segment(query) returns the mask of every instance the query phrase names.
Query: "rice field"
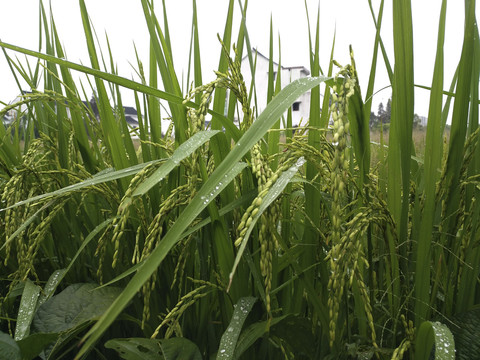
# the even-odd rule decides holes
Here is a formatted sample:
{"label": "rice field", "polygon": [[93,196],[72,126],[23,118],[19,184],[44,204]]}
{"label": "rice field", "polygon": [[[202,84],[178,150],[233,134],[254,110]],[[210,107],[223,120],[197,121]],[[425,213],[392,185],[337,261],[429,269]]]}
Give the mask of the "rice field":
{"label": "rice field", "polygon": [[[384,1],[372,12],[377,30],[370,74],[358,74],[352,49],[348,63],[337,63],[332,48],[329,64],[320,64],[318,20],[315,32],[304,34],[310,38],[310,76],[296,80],[283,88],[270,59],[267,106],[259,115],[254,108],[255,83],[245,83],[240,62],[246,55],[253,70],[257,54],[250,49],[245,22],[240,22],[237,39],[232,37],[236,2],[231,0],[218,46],[222,50],[215,81],[203,83],[195,0],[193,4],[191,62],[192,88],[184,93],[174,66],[167,14],[158,19],[151,0],[140,0],[151,41],[150,57],[137,62],[138,82],[116,74],[111,49],[99,49],[84,0],[79,0],[90,64],[82,65],[67,60],[54,22],[40,0],[41,38],[40,52],[0,42],[13,73],[32,85],[32,91],[0,113],[21,108],[26,109],[10,124],[0,128],[0,359],[341,359],[472,359],[479,356],[480,254],[479,240],[480,150],[478,146],[480,50],[474,0],[465,1],[465,21],[462,51],[454,79],[444,79],[446,0],[438,15],[438,35],[426,130],[414,129],[414,59],[411,1],[393,0],[393,14],[383,14]],[[388,133],[370,133],[369,122],[378,63],[385,63],[392,87],[392,114]],[[280,129],[292,127],[292,104],[307,91],[311,93],[309,119],[294,132]],[[138,120],[135,139],[127,123],[120,89],[134,91]],[[393,57],[388,59],[380,33],[383,16],[393,16]],[[35,68],[24,67],[17,57],[20,53],[38,58]],[[91,76],[92,82],[79,86],[71,75],[75,71]],[[367,89],[360,89],[358,75],[369,79]],[[164,117],[172,118],[170,128],[161,127]],[[89,100],[92,92],[98,109],[93,109]],[[239,1],[244,15],[248,3]]]}

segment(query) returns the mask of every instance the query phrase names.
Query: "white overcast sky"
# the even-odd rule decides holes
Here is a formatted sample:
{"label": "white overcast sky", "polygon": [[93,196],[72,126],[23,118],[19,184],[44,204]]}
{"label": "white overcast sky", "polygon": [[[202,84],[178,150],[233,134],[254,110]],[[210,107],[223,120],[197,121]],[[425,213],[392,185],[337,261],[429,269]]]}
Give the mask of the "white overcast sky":
{"label": "white overcast sky", "polygon": [[[321,66],[327,70],[334,32],[336,32],[335,59],[343,64],[349,63],[348,46],[353,44],[362,90],[366,89],[372,59],[375,30],[367,0],[307,0],[312,31],[314,35],[318,7],[320,11],[320,36]],[[282,65],[291,66],[302,65],[309,68],[308,53],[308,32],[304,0],[250,0],[247,12],[247,26],[252,46],[268,56],[270,15],[273,19],[275,54],[274,61],[278,60],[278,34],[281,39]],[[103,44],[107,32],[120,76],[137,79],[129,63],[136,64],[133,42],[135,42],[141,59],[148,69],[149,37],[140,1],[126,0],[85,0],[88,11],[100,40]],[[431,86],[441,0],[412,0],[414,28],[415,84]],[[38,0],[0,0],[0,40],[34,50],[38,50]],[[218,65],[220,49],[216,34],[223,34],[228,4],[228,0],[197,0],[199,30],[204,82],[214,79],[213,71]],[[51,6],[59,34],[65,48],[68,60],[89,65],[78,0],[51,0]],[[166,0],[173,50],[174,61],[179,78],[187,65],[191,28],[192,0]],[[445,49],[445,89],[449,86],[460,55],[463,38],[464,10],[464,0],[449,1],[447,12],[447,23]],[[0,55],[0,100],[8,104],[19,92],[2,53]],[[382,35],[390,60],[393,66],[392,14],[391,1],[385,1]],[[418,90],[416,96],[416,113],[427,116],[428,111],[428,92]],[[379,57],[375,90],[379,90],[388,85],[384,62]],[[374,111],[380,101],[385,102],[391,94],[388,88],[374,97]],[[236,4],[233,40],[236,39],[240,18],[240,11]],[[129,91],[123,93],[124,105],[133,105],[133,93]],[[156,1],[157,16],[161,19],[161,1]],[[23,55],[8,51],[10,56],[17,56],[25,63]],[[372,0],[376,14],[381,1]],[[76,79],[82,78],[79,73],[73,72]],[[45,6],[49,8],[49,1],[44,1]]]}

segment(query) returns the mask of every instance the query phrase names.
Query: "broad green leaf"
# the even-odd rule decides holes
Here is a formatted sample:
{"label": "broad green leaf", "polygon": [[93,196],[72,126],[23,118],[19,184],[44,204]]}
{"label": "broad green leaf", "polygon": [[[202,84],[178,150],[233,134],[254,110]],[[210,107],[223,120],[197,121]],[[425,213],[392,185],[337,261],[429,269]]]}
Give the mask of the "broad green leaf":
{"label": "broad green leaf", "polygon": [[34,333],[17,342],[21,352],[22,360],[31,360],[36,358],[46,347],[54,342],[60,335],[56,333]]}
{"label": "broad green leaf", "polygon": [[223,334],[220,342],[219,349],[217,353],[217,360],[222,360],[233,359],[234,353],[238,338],[242,329],[244,323],[253,306],[257,299],[252,297],[246,297],[240,299],[234,306],[234,311],[229,326]]}
{"label": "broad green leaf", "polygon": [[76,358],[80,358],[100,337],[116,318],[158,267],[173,247],[179,240],[185,230],[198,215],[236,176],[246,165],[237,163],[251,148],[254,144],[258,142],[279,117],[286,111],[301,94],[327,80],[324,76],[316,78],[305,78],[297,80],[286,87],[276,96],[223,160],[184,210],[156,248],[128,284],[125,289],[108,310],[83,339],[85,343],[79,352]]}
{"label": "broad green leaf", "polygon": [[165,360],[202,360],[201,354],[196,344],[185,338],[178,337],[174,338],[160,340],[160,346]]}
{"label": "broad green leaf", "polygon": [[163,360],[164,358],[162,354],[161,349],[159,344],[159,340],[154,339],[140,338],[128,338],[124,339],[113,339],[106,342],[105,345],[106,348],[115,350],[122,359],[129,360]]}
{"label": "broad green leaf", "polygon": [[22,339],[29,334],[31,324],[35,314],[35,309],[37,305],[37,301],[41,290],[41,288],[29,280],[26,280],[18,312],[16,328],[15,329],[15,340],[17,341]]}
{"label": "broad green leaf", "polygon": [[34,317],[32,326],[35,332],[46,333],[60,332],[68,330],[85,321],[95,319],[102,315],[120,293],[120,289],[113,287],[97,289],[98,285],[90,283],[85,284],[74,284],[69,286],[63,291],[46,301],[43,305],[39,307]]}
{"label": "broad green leaf", "polygon": [[185,338],[178,338],[163,339],[159,340],[155,339],[138,338],[116,339],[109,340],[105,343],[105,347],[117,351],[122,359],[129,360],[202,360],[202,357],[198,348],[193,342]]}
{"label": "broad green leaf", "polygon": [[19,360],[21,359],[21,355],[19,347],[13,338],[9,336],[9,335],[2,332],[0,332],[0,359],[11,360]]}
{"label": "broad green leaf", "polygon": [[475,308],[458,314],[449,319],[449,328],[454,336],[456,353],[456,360],[467,360],[476,358],[480,352],[480,309],[477,305]]}
{"label": "broad green leaf", "polygon": [[420,326],[417,333],[415,344],[415,359],[422,360],[427,360],[431,359],[430,355],[433,347],[435,344],[435,360],[455,360],[455,342],[452,334],[446,325],[439,322],[424,321]]}

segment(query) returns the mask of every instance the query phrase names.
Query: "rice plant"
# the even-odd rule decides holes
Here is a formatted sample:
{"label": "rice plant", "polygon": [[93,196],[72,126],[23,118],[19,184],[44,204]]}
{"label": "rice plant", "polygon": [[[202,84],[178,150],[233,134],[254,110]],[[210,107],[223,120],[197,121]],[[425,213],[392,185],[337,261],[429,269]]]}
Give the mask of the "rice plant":
{"label": "rice plant", "polygon": [[[480,212],[476,199],[479,194],[478,93],[480,47],[473,0],[465,1],[464,41],[458,69],[448,91],[444,91],[444,43],[447,0],[443,0],[438,25],[438,35],[424,154],[419,157],[412,138],[414,111],[414,39],[410,1],[393,0],[394,58],[388,59],[381,33],[384,1],[377,10],[368,1],[377,30],[367,89],[363,95],[355,62],[354,49],[350,48],[350,59],[336,59],[333,46],[325,74],[320,64],[319,15],[315,33],[309,33],[311,77],[296,80],[281,90],[281,79],[273,74],[273,37],[271,33],[268,105],[259,115],[254,106],[256,84],[246,84],[240,69],[244,57],[255,71],[255,53],[251,49],[245,20],[248,2],[230,0],[223,35],[219,37],[220,58],[215,80],[203,84],[196,1],[192,0],[191,84],[181,84],[174,67],[168,18],[163,1],[163,19],[157,19],[152,1],[141,0],[151,43],[149,62],[137,61],[138,82],[117,75],[112,49],[105,53],[99,48],[84,0],[80,0],[81,17],[91,62],[87,67],[66,60],[54,20],[39,1],[41,49],[37,52],[0,41],[5,56],[15,75],[24,79],[33,91],[2,111],[17,110],[17,119],[7,127],[0,125],[0,252],[1,266],[0,356],[16,359],[146,359],[330,359],[475,358],[480,348],[475,333],[478,323],[480,253],[477,234]],[[392,82],[392,114],[388,145],[380,143],[378,165],[370,166],[373,149],[379,145],[370,141],[369,119],[380,50]],[[133,90],[138,116],[137,141],[133,141],[124,110],[121,89]],[[310,90],[310,118],[292,134],[292,103]],[[93,76],[94,82],[78,85],[73,79],[72,70]],[[34,69],[22,64],[13,54],[33,55],[37,60]],[[237,39],[232,38],[235,15],[242,18]],[[162,118],[171,117],[171,127],[162,129]],[[450,136],[445,136],[446,119],[451,115]]]}

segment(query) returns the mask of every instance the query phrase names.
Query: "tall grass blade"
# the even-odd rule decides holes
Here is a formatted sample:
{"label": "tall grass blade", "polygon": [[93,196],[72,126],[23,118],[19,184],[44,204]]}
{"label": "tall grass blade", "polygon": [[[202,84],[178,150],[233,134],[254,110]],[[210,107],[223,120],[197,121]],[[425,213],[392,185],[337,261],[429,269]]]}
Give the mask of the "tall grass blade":
{"label": "tall grass blade", "polygon": [[[308,182],[305,185],[305,210],[310,219],[303,236],[303,243],[306,250],[321,243],[320,235],[312,224],[319,224],[321,220],[320,207],[320,191],[321,187],[320,180],[317,176],[317,168],[315,164],[307,161],[306,168],[306,178]],[[311,91],[310,108],[308,140],[308,145],[319,150],[321,144],[320,121],[320,87],[314,87]],[[313,61],[311,71],[312,76],[319,76],[320,72],[319,58],[320,24],[320,9],[318,9],[317,16],[316,32]],[[301,260],[301,265],[305,268],[314,262],[314,253],[307,250]],[[324,264],[320,265],[320,281],[326,286],[328,276],[325,271]],[[313,281],[313,272],[310,272],[305,275],[310,281]]]}
{"label": "tall grass blade", "polygon": [[[375,16],[374,19],[376,26],[376,31],[372,61],[368,83],[366,92],[365,97],[364,116],[366,119],[370,118],[373,96],[374,86],[375,82],[377,65],[378,55],[378,50],[381,38],[380,37],[381,26],[383,17],[384,0],[382,0],[379,8],[378,17],[375,21]],[[374,15],[371,0],[369,0],[369,4],[372,15]]]}
{"label": "tall grass blade", "polygon": [[382,53],[383,58],[390,81],[391,84],[393,84],[393,76],[394,76],[393,72],[383,41],[379,32],[381,25],[383,17],[383,6],[384,2],[382,1],[380,4],[378,18],[375,18],[375,14],[373,8],[371,0],[369,0],[369,5],[371,13],[375,26],[377,30],[376,35],[376,42],[378,38],[378,40]]}
{"label": "tall grass blade", "polygon": [[[116,124],[113,113],[103,81],[99,78],[95,76],[95,81],[98,94],[98,101],[101,124],[104,132],[107,138],[107,147],[116,169],[122,169],[127,167],[130,165],[120,132]],[[80,0],[80,6],[85,35],[88,49],[92,65],[92,68],[99,70],[100,68],[97,54],[94,43],[92,31],[89,18],[84,0]],[[120,181],[124,190],[128,184],[125,178]]]}
{"label": "tall grass blade", "polygon": [[[75,138],[87,170],[92,171],[96,163],[96,161],[90,148],[86,128],[84,125],[84,120],[81,113],[77,107],[71,106],[73,107],[69,107],[72,119],[72,125],[74,130]],[[64,66],[60,66],[63,81],[68,89],[66,92],[67,97],[71,103],[76,103],[78,100],[75,83],[68,68]],[[54,21],[52,16],[51,20],[53,36],[55,40],[56,56],[61,59],[65,57]]]}
{"label": "tall grass blade", "polygon": [[41,288],[32,282],[28,280],[25,283],[25,285],[20,303],[15,331],[15,340],[17,341],[21,340],[29,334],[30,326],[34,316],[38,298],[40,294]]}
{"label": "tall grass blade", "polygon": [[[473,231],[469,240],[469,247],[466,251],[466,257],[465,262],[470,266],[463,266],[461,279],[458,285],[458,293],[456,311],[460,313],[464,309],[470,309],[475,303],[475,274],[478,273],[480,266],[480,250],[475,245],[475,234]],[[474,60],[472,75],[472,85],[470,107],[469,133],[474,133],[478,128],[479,119],[478,104],[479,93],[478,84],[478,80],[480,77],[480,40],[477,27],[475,31]],[[465,222],[471,222],[473,228],[477,228],[480,220],[480,208],[475,206],[473,200],[479,197],[480,193],[478,189],[473,184],[468,186],[467,191],[465,209],[474,209],[473,211],[469,211],[469,215]],[[469,168],[468,175],[471,178],[480,172],[480,147],[477,141],[474,158]],[[466,234],[463,236],[470,236]]]}
{"label": "tall grass blade", "polygon": [[233,313],[231,321],[227,329],[222,336],[219,347],[217,358],[217,360],[227,360],[234,359],[234,354],[238,339],[244,323],[251,310],[253,306],[256,301],[256,299],[252,297],[247,297],[245,298],[241,298],[235,305],[235,309]]}
{"label": "tall grass blade", "polygon": [[[167,42],[159,25],[151,4],[146,0],[142,0],[142,5],[152,44],[155,56],[155,60],[159,68],[163,83],[166,91],[179,97],[182,97],[181,89],[177,79],[169,46],[169,42]],[[186,111],[185,107],[171,103],[169,105],[175,125],[175,139],[181,144],[185,139],[185,132],[187,128]]]}
{"label": "tall grass blade", "polygon": [[430,283],[430,263],[424,260],[431,258],[431,245],[433,228],[436,211],[436,186],[439,176],[438,170],[441,164],[443,145],[442,137],[443,129],[441,122],[442,104],[443,77],[444,69],[444,53],[443,53],[445,33],[446,8],[447,2],[443,0],[441,9],[438,34],[437,49],[430,101],[427,128],[425,154],[424,163],[425,185],[424,204],[423,215],[421,219],[414,219],[414,222],[421,221],[420,232],[416,251],[415,282],[415,293],[416,301],[415,310],[417,314],[427,315],[426,302],[428,304]]}
{"label": "tall grass blade", "polygon": [[[214,156],[215,165],[218,165],[224,158],[230,148],[225,135],[221,134],[218,137],[214,138],[210,145]],[[221,40],[227,50],[230,51],[231,45],[232,30],[233,24],[234,4],[234,0],[230,0],[229,2],[226,19],[223,36]],[[215,112],[225,115],[226,89],[220,88],[217,87],[215,90],[212,109]],[[228,66],[228,55],[221,49],[219,60],[218,71],[221,73],[226,73]],[[214,118],[211,124],[211,129],[216,130],[221,130],[223,125],[218,120]],[[233,126],[233,122],[230,119],[230,121]]]}
{"label": "tall grass blade", "polygon": [[[393,4],[393,16],[395,63],[392,90],[392,108],[388,155],[388,186],[387,191],[388,205],[399,231],[398,240],[401,245],[398,250],[400,255],[398,260],[402,276],[408,279],[407,260],[407,238],[409,201],[412,136],[412,127],[414,111],[413,60],[413,36],[411,7],[410,0],[405,1],[395,0]],[[394,311],[398,311],[400,296],[398,283],[401,279],[393,278],[394,283]],[[392,260],[396,249],[390,241],[390,248]],[[394,276],[398,276],[397,269],[394,269]]]}
{"label": "tall grass blade", "polygon": [[201,146],[219,132],[218,130],[212,130],[208,131],[202,131],[197,133],[179,146],[168,160],[158,169],[140,184],[135,189],[132,193],[132,197],[142,196],[146,193],[162,180],[184,159],[189,156]]}
{"label": "tall grass blade", "polygon": [[436,322],[425,321],[419,327],[416,339],[415,354],[416,354],[415,358],[421,360],[426,360],[431,359],[431,352],[435,344],[435,360],[451,360],[455,359],[455,345],[453,335],[446,325]]}
{"label": "tall grass blade", "polygon": [[[272,127],[271,131],[268,135],[267,144],[268,142],[268,154],[271,158],[270,167],[272,171],[276,171],[278,162],[274,155],[278,154],[279,150],[280,136],[280,118]],[[272,80],[276,83],[273,91],[272,97],[276,95],[281,89],[281,82],[282,80],[281,75],[282,71],[281,58],[281,49],[280,36],[278,40],[279,46],[279,60],[277,65],[277,69],[276,76],[272,72]],[[271,39],[272,43],[270,46],[272,54],[269,60],[269,73],[273,68],[273,28],[271,25]],[[270,72],[269,74],[269,82],[270,80]],[[270,62],[271,64],[271,70],[270,67]]]}

